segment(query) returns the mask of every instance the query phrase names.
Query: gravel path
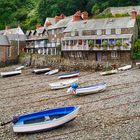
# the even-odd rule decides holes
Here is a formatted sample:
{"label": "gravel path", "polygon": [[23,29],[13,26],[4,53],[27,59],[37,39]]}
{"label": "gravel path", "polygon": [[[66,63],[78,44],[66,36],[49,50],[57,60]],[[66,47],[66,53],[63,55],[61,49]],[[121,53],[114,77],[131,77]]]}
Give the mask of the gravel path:
{"label": "gravel path", "polygon": [[[102,76],[98,73],[86,72],[81,72],[79,79],[79,86],[91,85],[103,81],[107,83],[107,87],[106,91],[100,93],[83,96],[78,97],[67,93],[66,92],[67,89],[55,90],[50,90],[47,83],[58,81],[57,75],[52,76],[36,75],[31,73],[32,69],[23,70],[22,74],[17,76],[4,78],[0,78],[0,122],[7,121],[14,115],[18,115],[43,110],[47,108],[51,108],[64,106],[75,105],[80,105],[81,107],[78,115],[76,119],[72,122],[56,129],[51,131],[44,132],[32,134],[15,134],[12,129],[12,125],[10,124],[0,127],[0,140],[65,140],[108,140],[106,139],[113,140],[119,139],[124,140],[136,140],[140,139],[140,74],[140,69],[134,68],[124,72],[120,72],[116,74],[107,76]],[[0,71],[5,71],[12,70],[17,66],[10,66],[12,67],[0,68]]]}

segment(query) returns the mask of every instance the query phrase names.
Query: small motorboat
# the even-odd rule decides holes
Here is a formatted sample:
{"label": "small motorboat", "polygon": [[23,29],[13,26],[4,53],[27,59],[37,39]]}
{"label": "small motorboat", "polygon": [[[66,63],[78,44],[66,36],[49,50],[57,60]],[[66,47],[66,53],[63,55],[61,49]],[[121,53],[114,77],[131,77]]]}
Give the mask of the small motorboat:
{"label": "small motorboat", "polygon": [[58,79],[59,77],[59,79],[63,79],[75,77],[79,76],[80,72],[73,72],[71,73],[63,74],[59,75]]}
{"label": "small motorboat", "polygon": [[70,79],[62,80],[57,82],[51,83],[49,83],[50,88],[53,89],[60,89],[68,87],[70,87],[71,84],[75,82],[78,82],[78,78],[73,78],[75,79]]}
{"label": "small motorboat", "polygon": [[45,73],[45,75],[52,75],[58,73],[60,71],[57,69],[53,70],[49,70],[51,71]]}
{"label": "small motorboat", "polygon": [[50,71],[50,68],[44,68],[42,69],[35,69],[34,68],[33,73],[38,74],[46,73],[46,72]]}
{"label": "small motorboat", "polygon": [[15,69],[17,72],[17,70],[21,70],[25,68],[25,66],[20,66]]}
{"label": "small motorboat", "polygon": [[69,107],[65,107],[52,109],[42,111],[29,114],[26,114],[21,116],[13,117],[13,121],[12,119],[13,125],[13,131],[17,133],[27,133],[38,132],[53,129],[59,126],[69,122],[75,119],[78,113],[80,107],[78,106],[67,106]]}
{"label": "small motorboat", "polygon": [[70,85],[72,86],[66,91],[75,95],[86,95],[95,93],[104,91],[105,90],[107,85],[105,84],[107,83],[101,83],[89,86],[81,87],[78,88],[78,84],[76,83],[74,83]]}
{"label": "small motorboat", "polygon": [[100,75],[105,76],[103,75],[108,75],[115,74],[119,71],[117,70],[111,70],[109,71],[101,72]]}
{"label": "small motorboat", "polygon": [[140,68],[140,62],[137,62],[136,65],[137,66]]}
{"label": "small motorboat", "polygon": [[1,77],[5,77],[18,75],[21,74],[21,70],[17,70],[19,71],[14,71],[6,72],[2,72],[0,73]]}
{"label": "small motorboat", "polygon": [[127,66],[119,67],[118,69],[119,71],[123,71],[128,70],[132,68],[132,65],[125,65]]}

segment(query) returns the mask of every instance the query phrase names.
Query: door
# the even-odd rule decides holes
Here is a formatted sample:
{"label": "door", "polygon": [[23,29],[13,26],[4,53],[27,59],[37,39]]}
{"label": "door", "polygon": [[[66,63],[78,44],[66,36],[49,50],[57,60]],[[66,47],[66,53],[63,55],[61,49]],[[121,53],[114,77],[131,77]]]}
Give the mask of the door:
{"label": "door", "polygon": [[97,52],[96,55],[96,61],[101,61],[101,52]]}

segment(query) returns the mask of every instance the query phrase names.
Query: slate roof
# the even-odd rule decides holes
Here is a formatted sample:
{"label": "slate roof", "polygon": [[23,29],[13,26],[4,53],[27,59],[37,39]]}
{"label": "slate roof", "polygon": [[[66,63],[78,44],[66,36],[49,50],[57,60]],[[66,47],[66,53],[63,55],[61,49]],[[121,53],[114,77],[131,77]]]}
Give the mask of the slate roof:
{"label": "slate roof", "polygon": [[131,17],[122,17],[120,18],[110,18],[96,19],[84,20],[72,22],[72,21],[68,23],[67,28],[63,31],[66,32],[76,31],[83,30],[91,30],[104,29],[123,28],[127,28],[134,27],[136,21],[135,19],[131,19]]}
{"label": "slate roof", "polygon": [[47,17],[44,24],[45,27],[46,22],[49,22],[47,21],[51,22],[52,25],[56,24],[55,23],[55,18]]}
{"label": "slate roof", "polygon": [[7,46],[8,45],[9,47],[10,44],[8,40],[7,36],[3,35],[0,35],[0,46],[3,45],[3,46]]}
{"label": "slate roof", "polygon": [[38,34],[42,34],[44,31],[45,29],[46,31],[45,27],[40,27],[42,28],[36,29],[36,30]]}
{"label": "slate roof", "polygon": [[60,28],[67,27],[68,23],[72,20],[72,16],[68,16],[70,17],[64,17],[66,18],[62,19],[55,24],[47,27],[48,30]]}

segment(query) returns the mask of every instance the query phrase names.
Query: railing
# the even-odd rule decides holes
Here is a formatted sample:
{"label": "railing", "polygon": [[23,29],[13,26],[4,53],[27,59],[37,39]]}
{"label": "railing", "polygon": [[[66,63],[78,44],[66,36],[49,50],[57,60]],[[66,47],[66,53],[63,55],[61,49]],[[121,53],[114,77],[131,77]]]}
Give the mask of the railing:
{"label": "railing", "polygon": [[108,51],[115,50],[120,50],[124,51],[127,50],[131,50],[131,45],[130,45],[126,47],[122,46],[118,47],[118,46],[109,47],[105,47],[101,46],[99,47],[93,46],[95,47],[90,47],[87,45],[76,45],[74,46],[62,46],[61,50],[64,51],[71,51],[75,50],[73,51],[84,50],[82,51],[86,50],[84,51],[91,50],[97,51],[102,50],[110,50]]}

